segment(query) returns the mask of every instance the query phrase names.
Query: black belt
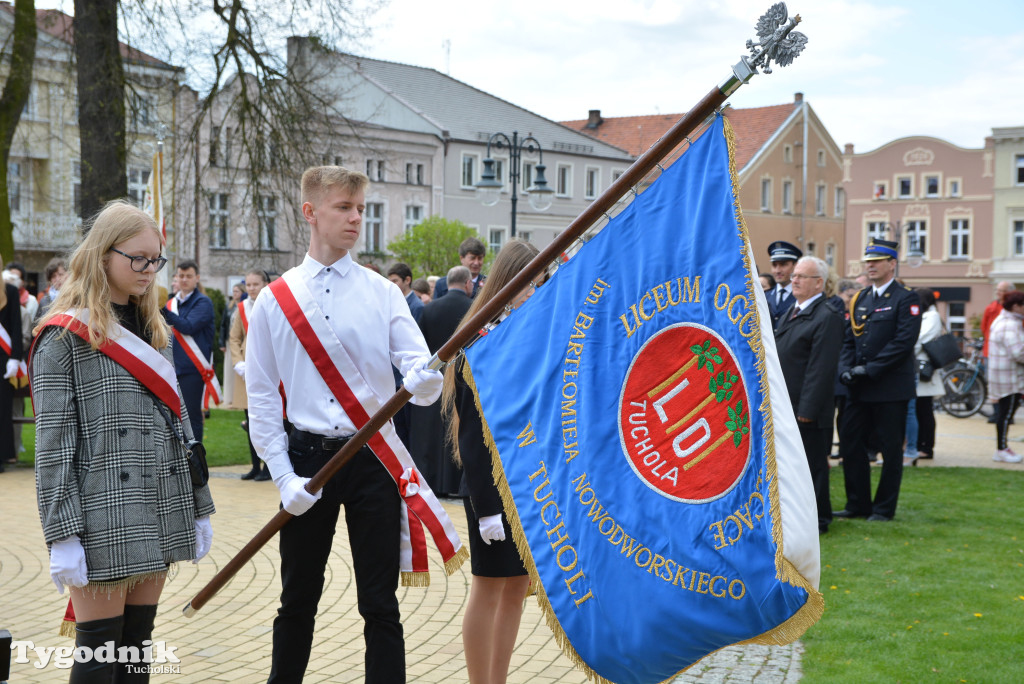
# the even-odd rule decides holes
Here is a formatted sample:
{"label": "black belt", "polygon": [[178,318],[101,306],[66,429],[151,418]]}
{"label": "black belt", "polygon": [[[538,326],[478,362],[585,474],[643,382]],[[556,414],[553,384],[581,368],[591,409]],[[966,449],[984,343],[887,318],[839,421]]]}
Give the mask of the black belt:
{"label": "black belt", "polygon": [[289,438],[290,443],[297,447],[314,447],[322,451],[327,452],[334,453],[340,450],[351,438],[351,436],[341,437],[329,437],[297,429],[293,427],[290,433]]}

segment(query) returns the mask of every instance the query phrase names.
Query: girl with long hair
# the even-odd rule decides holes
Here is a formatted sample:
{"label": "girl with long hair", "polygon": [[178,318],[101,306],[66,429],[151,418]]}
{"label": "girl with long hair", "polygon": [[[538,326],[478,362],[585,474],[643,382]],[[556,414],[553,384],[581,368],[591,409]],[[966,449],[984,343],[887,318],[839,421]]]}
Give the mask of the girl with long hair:
{"label": "girl with long hair", "polygon": [[[470,595],[463,620],[463,643],[470,684],[501,684],[505,682],[520,622],[523,602],[529,586],[529,578],[513,541],[510,527],[503,515],[501,497],[493,481],[491,453],[485,443],[482,422],[477,409],[475,395],[462,376],[464,364],[461,360],[446,369],[442,398],[442,412],[449,417],[449,437],[464,473],[461,487],[469,528],[472,579]],[[512,240],[501,249],[493,264],[488,277],[462,322],[468,321],[529,263],[538,253],[537,249],[526,241]],[[532,296],[535,286],[531,284],[519,292],[507,308],[502,320]]]}
{"label": "girl with long hair", "polygon": [[[76,622],[76,645],[93,649],[109,643],[141,651],[151,638],[157,605],[171,563],[203,557],[210,549],[213,534],[208,517],[215,511],[207,485],[193,486],[185,446],[193,437],[174,374],[169,331],[161,313],[154,275],[165,265],[158,228],[150,216],[120,199],[106,204],[72,255],[67,278],[56,300],[33,332],[38,336],[29,369],[36,417],[36,464],[37,498],[45,541],[50,548],[50,574],[60,593],[68,586]],[[150,676],[137,664],[91,660],[73,663],[70,682],[147,682]]]}

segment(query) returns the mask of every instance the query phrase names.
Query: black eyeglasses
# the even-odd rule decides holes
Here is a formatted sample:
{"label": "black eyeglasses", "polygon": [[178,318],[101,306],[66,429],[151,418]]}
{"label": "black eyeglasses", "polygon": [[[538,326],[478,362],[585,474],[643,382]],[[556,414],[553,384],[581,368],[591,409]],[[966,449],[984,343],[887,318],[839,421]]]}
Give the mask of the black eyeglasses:
{"label": "black eyeglasses", "polygon": [[150,264],[154,266],[153,272],[159,272],[166,264],[168,260],[163,257],[158,257],[154,259],[149,259],[143,256],[132,256],[112,247],[110,251],[117,253],[127,258],[131,261],[131,267],[133,271],[141,273],[146,271]]}

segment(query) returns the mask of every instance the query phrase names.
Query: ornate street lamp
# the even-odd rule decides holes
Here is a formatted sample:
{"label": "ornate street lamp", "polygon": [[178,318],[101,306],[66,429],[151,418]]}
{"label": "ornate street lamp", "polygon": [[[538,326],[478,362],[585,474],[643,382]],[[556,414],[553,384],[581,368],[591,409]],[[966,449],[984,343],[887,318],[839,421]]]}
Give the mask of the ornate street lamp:
{"label": "ornate street lamp", "polygon": [[[912,268],[919,268],[923,263],[925,254],[919,249],[917,232],[916,228],[909,235],[909,240],[908,251],[906,257],[907,265]],[[886,229],[890,231],[898,245],[902,246],[902,227],[900,222],[896,221],[895,223],[885,222]],[[899,278],[899,260],[897,257],[895,277]]]}
{"label": "ornate street lamp", "polygon": [[493,206],[498,203],[504,184],[498,180],[495,170],[495,161],[491,156],[492,143],[497,149],[508,148],[510,157],[509,177],[511,184],[511,211],[510,234],[513,239],[516,235],[517,193],[521,170],[521,156],[524,151],[529,155],[537,154],[538,158],[532,185],[525,190],[529,195],[529,202],[534,211],[543,212],[551,206],[553,191],[548,185],[544,174],[546,167],[543,163],[542,149],[540,143],[531,134],[519,140],[517,131],[513,131],[511,139],[505,133],[495,133],[489,138],[480,181],[475,184],[481,201],[486,206]]}

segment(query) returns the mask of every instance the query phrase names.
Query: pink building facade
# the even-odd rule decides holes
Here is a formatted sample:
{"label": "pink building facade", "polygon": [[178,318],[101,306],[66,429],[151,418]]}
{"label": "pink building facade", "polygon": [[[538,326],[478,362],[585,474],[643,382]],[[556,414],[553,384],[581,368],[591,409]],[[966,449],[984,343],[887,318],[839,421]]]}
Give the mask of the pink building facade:
{"label": "pink building facade", "polygon": [[939,311],[951,330],[968,333],[992,297],[990,274],[993,260],[993,145],[990,138],[983,149],[965,149],[936,138],[916,136],[895,140],[872,151],[855,155],[852,144],[847,144],[843,158],[843,184],[847,193],[845,277],[853,278],[863,272],[859,257],[871,237],[900,241],[899,278],[911,287],[925,287],[940,293]]}

